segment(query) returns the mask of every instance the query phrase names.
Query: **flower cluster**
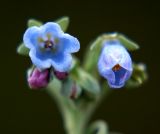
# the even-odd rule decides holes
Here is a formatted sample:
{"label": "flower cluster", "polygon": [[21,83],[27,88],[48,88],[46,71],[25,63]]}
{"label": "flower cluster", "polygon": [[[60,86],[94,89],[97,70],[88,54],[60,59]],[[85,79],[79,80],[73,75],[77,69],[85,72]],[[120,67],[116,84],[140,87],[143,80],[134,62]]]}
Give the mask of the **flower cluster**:
{"label": "flower cluster", "polygon": [[[29,28],[28,28],[24,34],[23,40],[26,47],[30,49],[29,55],[33,64],[34,64],[36,68],[33,73],[28,79],[29,85],[34,88],[43,87],[47,85],[48,81],[48,70],[53,68],[54,74],[58,79],[62,80],[68,76],[68,73],[71,68],[72,62],[72,58],[71,53],[77,52],[80,48],[80,44],[78,40],[74,37],[62,31],[60,26],[57,23],[49,22],[39,27],[37,26],[33,26]],[[100,75],[101,75],[108,80],[108,83],[111,88],[119,88],[123,87],[125,83],[130,77],[132,73],[133,68],[132,67],[132,61],[129,54],[125,48],[122,45],[118,39],[110,39],[112,40],[108,40],[104,41],[101,53],[98,62],[98,68]]]}
{"label": "flower cluster", "polygon": [[108,40],[104,42],[101,54],[99,58],[98,64],[98,68],[99,72],[102,76],[108,80],[108,83],[111,88],[119,88],[123,87],[125,83],[130,77],[132,73],[133,68],[132,67],[132,61],[128,52],[127,51],[118,40],[114,39],[116,40]]}

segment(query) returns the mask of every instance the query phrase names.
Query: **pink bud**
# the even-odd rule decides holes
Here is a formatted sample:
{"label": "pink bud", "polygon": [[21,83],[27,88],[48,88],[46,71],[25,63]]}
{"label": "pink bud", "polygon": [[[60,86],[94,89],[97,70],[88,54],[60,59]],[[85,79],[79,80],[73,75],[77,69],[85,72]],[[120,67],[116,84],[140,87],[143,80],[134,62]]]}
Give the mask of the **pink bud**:
{"label": "pink bud", "polygon": [[68,72],[64,72],[54,71],[55,76],[60,80],[61,80],[65,79],[68,75]]}
{"label": "pink bud", "polygon": [[35,68],[31,74],[28,78],[28,83],[30,87],[30,88],[34,89],[43,88],[47,86],[49,82],[49,70],[48,69],[41,71],[36,68]]}

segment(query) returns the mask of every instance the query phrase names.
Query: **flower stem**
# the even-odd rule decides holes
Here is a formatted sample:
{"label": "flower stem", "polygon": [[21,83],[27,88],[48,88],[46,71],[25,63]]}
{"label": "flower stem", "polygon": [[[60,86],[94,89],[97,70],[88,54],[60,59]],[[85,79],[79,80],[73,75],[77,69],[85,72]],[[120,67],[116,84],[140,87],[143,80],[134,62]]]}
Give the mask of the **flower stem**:
{"label": "flower stem", "polygon": [[63,120],[66,132],[68,133],[66,134],[85,134],[86,132],[86,127],[89,120],[92,114],[99,103],[102,99],[104,95],[100,95],[92,102],[82,101],[80,106],[75,105],[74,101],[64,96],[62,96],[60,92],[61,84],[60,82],[53,80],[49,85],[47,89],[47,91],[52,98],[57,102],[57,106],[59,107]]}
{"label": "flower stem", "polygon": [[75,113],[66,112],[64,116],[64,123],[66,130],[68,134],[84,134],[85,130],[85,120],[83,115],[81,115],[83,114],[77,111],[73,112]]}

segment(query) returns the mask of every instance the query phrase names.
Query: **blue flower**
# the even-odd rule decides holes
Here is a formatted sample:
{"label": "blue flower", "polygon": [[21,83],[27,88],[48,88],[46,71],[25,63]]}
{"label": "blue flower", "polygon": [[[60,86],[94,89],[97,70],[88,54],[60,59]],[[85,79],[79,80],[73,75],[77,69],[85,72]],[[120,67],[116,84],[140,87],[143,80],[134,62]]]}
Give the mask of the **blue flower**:
{"label": "blue flower", "polygon": [[123,87],[125,83],[130,77],[132,73],[133,68],[132,67],[132,61],[130,56],[126,49],[124,48],[118,40],[109,40],[104,42],[100,57],[99,56],[98,66],[98,70],[100,74],[101,75],[106,79],[108,80],[108,83],[111,88],[119,88]]}
{"label": "blue flower", "polygon": [[28,28],[24,34],[23,40],[26,47],[30,49],[29,55],[33,63],[38,69],[43,70],[52,67],[56,70],[61,72],[65,72],[70,70],[72,63],[72,58],[71,53],[73,53],[79,51],[80,47],[80,44],[78,40],[74,37],[70,35],[63,32],[60,27],[57,23],[49,22],[39,27],[35,26]]}

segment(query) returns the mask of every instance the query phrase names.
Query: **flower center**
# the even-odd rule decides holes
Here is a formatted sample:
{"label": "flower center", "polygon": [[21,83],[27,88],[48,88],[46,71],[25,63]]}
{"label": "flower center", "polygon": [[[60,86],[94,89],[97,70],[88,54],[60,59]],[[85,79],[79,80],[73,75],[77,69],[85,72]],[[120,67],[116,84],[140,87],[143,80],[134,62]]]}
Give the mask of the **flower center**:
{"label": "flower center", "polygon": [[119,71],[121,68],[122,67],[118,64],[117,64],[111,69],[114,71]]}
{"label": "flower center", "polygon": [[48,40],[43,43],[45,44],[44,47],[46,48],[50,48],[50,49],[54,47],[54,43],[52,41]]}

